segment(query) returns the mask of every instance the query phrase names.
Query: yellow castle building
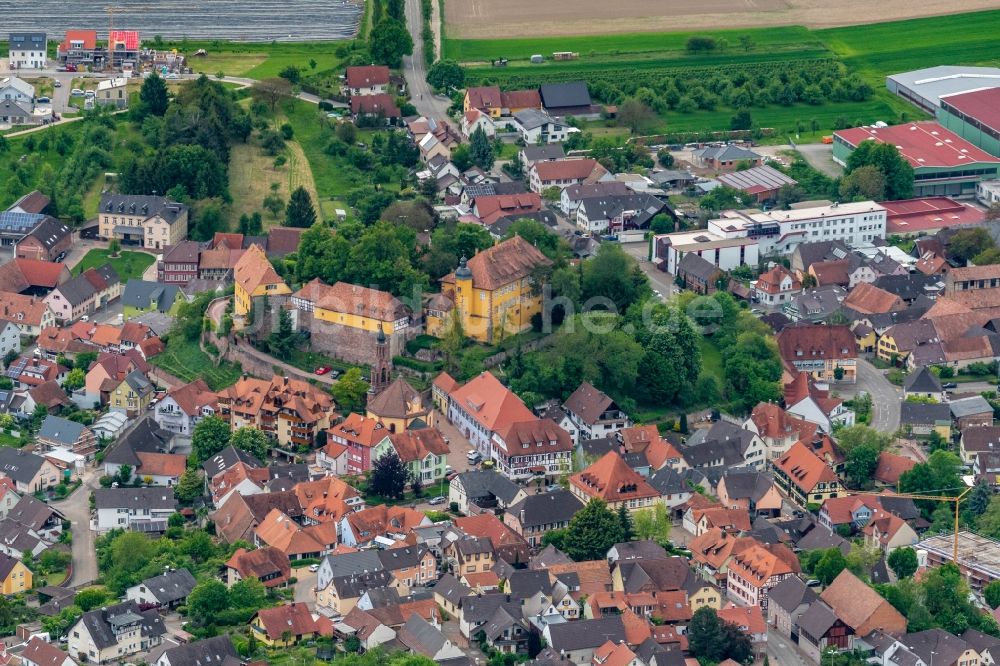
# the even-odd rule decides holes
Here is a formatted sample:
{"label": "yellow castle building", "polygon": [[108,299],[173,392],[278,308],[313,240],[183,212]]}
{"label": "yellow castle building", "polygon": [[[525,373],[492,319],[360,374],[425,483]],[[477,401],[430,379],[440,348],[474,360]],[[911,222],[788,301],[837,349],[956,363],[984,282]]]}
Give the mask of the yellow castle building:
{"label": "yellow castle building", "polygon": [[425,307],[426,333],[441,337],[456,316],[459,320],[466,337],[485,343],[492,343],[529,329],[533,315],[543,312],[543,294],[537,289],[531,276],[535,269],[552,263],[539,250],[519,236],[515,236],[481,252],[468,260],[463,257],[457,270],[441,279],[442,291],[430,299]]}

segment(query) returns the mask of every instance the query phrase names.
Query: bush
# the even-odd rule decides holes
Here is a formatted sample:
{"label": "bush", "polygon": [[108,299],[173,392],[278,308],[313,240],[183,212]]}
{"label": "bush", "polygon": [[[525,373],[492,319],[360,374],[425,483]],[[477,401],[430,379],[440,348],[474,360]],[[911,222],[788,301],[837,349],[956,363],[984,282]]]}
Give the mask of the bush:
{"label": "bush", "polygon": [[687,41],[686,46],[686,50],[691,53],[702,52],[707,52],[714,51],[717,47],[717,43],[714,38],[705,36],[692,36]]}

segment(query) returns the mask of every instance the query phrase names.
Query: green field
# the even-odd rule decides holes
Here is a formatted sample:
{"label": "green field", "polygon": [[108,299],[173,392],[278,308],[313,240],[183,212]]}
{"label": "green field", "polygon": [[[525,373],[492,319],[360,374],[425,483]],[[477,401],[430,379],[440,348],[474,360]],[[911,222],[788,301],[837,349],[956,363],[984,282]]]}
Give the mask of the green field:
{"label": "green field", "polygon": [[[943,64],[995,65],[1000,43],[1000,10],[823,30],[794,27],[758,29],[491,40],[444,39],[445,57],[469,64],[465,80],[471,85],[497,85],[505,89],[527,87],[550,81],[582,79],[594,83],[617,75],[644,76],[640,85],[687,71],[704,69],[707,76],[734,67],[746,67],[748,74],[770,63],[835,60],[844,64],[848,72],[860,74],[875,90],[874,96],[863,102],[826,101],[816,105],[750,107],[756,126],[775,128],[781,137],[794,133],[800,124],[806,128],[799,140],[813,140],[830,131],[838,119],[852,124],[919,119],[927,116],[885,89],[886,74]],[[727,129],[735,109],[721,106],[715,109],[683,113],[667,110],[650,132],[689,132]],[[692,35],[710,35],[725,46],[709,54],[689,54],[684,47]],[[555,51],[574,51],[580,55],[577,60],[556,62],[550,59]],[[482,63],[501,56],[510,59],[510,65],[501,68]],[[546,63],[534,65],[527,61],[533,53],[545,55]],[[749,37],[753,46],[744,49],[740,39]],[[819,124],[820,131],[809,130],[814,120]]]}
{"label": "green field", "polygon": [[[543,54],[547,59],[556,51],[571,51],[579,53],[580,60],[558,65],[575,64],[596,57],[674,53],[683,54],[688,37],[707,34],[702,32],[645,33],[564,37],[482,40],[450,39],[446,37],[444,43],[444,57],[462,62],[483,62],[503,57],[512,61],[529,59],[532,54]],[[817,36],[805,28],[792,26],[779,28],[715,31],[710,32],[714,37],[726,39],[729,43],[728,53],[735,55],[744,54],[738,43],[740,36],[749,35],[756,44],[755,50],[771,52],[781,50],[823,49],[824,46]]]}
{"label": "green field", "polygon": [[141,252],[122,251],[118,257],[112,258],[109,251],[105,249],[94,249],[89,251],[73,269],[73,274],[78,275],[87,269],[101,266],[110,262],[124,284],[130,279],[140,279],[145,270],[154,263],[155,259],[153,255]]}
{"label": "green field", "polygon": [[216,391],[231,385],[239,379],[242,370],[238,365],[224,361],[217,367],[209,356],[200,349],[197,341],[189,341],[178,335],[170,335],[168,340],[165,351],[151,359],[152,364],[188,383],[200,377],[205,380],[211,390]]}

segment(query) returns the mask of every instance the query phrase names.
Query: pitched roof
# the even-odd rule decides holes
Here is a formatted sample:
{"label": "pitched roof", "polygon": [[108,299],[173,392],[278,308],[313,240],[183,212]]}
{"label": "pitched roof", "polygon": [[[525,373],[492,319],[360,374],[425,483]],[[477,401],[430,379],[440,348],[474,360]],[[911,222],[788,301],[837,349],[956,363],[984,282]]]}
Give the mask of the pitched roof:
{"label": "pitched roof", "polygon": [[317,278],[304,286],[292,296],[313,302],[316,307],[335,312],[344,313],[387,322],[394,322],[401,318],[409,316],[410,311],[403,303],[389,292],[379,290],[344,282],[337,282],[330,287]]}
{"label": "pitched roof", "polygon": [[149,308],[155,300],[159,312],[167,312],[173,305],[180,291],[176,285],[145,281],[133,278],[129,280],[125,287],[122,297],[123,305],[144,309]]}
{"label": "pitched roof", "polygon": [[[829,605],[842,621],[857,632],[867,632],[875,629],[896,630],[900,624],[905,631],[906,619],[873,589],[845,568],[820,595],[820,599]],[[879,626],[872,626],[871,621],[877,612],[879,617],[876,621]]]}
{"label": "pitched roof", "polygon": [[175,509],[177,505],[173,488],[162,488],[151,487],[147,488],[101,488],[94,490],[95,505],[97,509],[116,509],[120,508],[139,509]]}
{"label": "pitched roof", "polygon": [[836,483],[838,478],[835,472],[804,443],[800,440],[793,445],[787,452],[771,463],[784,472],[792,482],[804,492],[811,492],[820,482],[829,483]]}
{"label": "pitched roof", "polygon": [[366,411],[382,418],[404,418],[413,414],[415,409],[422,408],[420,393],[415,390],[403,377],[398,377],[384,389],[367,401]]}
{"label": "pitched roof", "polygon": [[30,663],[36,666],[64,666],[67,662],[74,663],[69,654],[36,635],[32,637],[22,651],[21,656],[25,663]]}
{"label": "pitched roof", "polygon": [[599,497],[609,502],[613,502],[654,497],[659,497],[659,492],[652,487],[645,478],[627,465],[617,452],[609,452],[582,471],[570,477],[570,483],[590,497]]}
{"label": "pitched roof", "polygon": [[237,549],[226,563],[226,566],[237,570],[242,578],[253,577],[260,579],[269,578],[263,582],[266,587],[274,587],[282,584],[289,579],[291,572],[288,556],[279,549],[271,547],[265,547],[250,551],[243,548]]}
{"label": "pitched roof", "polygon": [[163,652],[163,656],[171,666],[239,666],[241,660],[238,653],[233,645],[229,635],[221,635],[185,644],[181,644],[167,649]]}
{"label": "pitched roof", "polygon": [[783,360],[787,363],[821,358],[825,360],[852,359],[857,358],[857,341],[848,326],[802,324],[785,327],[777,336],[777,343]]}
{"label": "pitched roof", "polygon": [[171,389],[167,392],[167,396],[173,399],[187,416],[198,416],[203,408],[217,406],[218,399],[216,394],[211,391],[204,379],[199,378],[191,382]]}
{"label": "pitched roof", "polygon": [[139,585],[146,587],[161,605],[173,603],[186,598],[197,584],[189,569],[181,568],[140,581]]}
{"label": "pitched roof", "polygon": [[236,264],[234,271],[234,279],[249,295],[262,285],[271,284],[284,284],[283,280],[277,273],[267,258],[263,249],[258,244],[252,244]]}
{"label": "pitched roof", "polygon": [[924,366],[907,376],[904,382],[904,392],[909,393],[941,393],[943,389],[940,381],[935,374],[931,372],[930,368]]}
{"label": "pitched roof", "polygon": [[32,481],[44,463],[45,459],[30,452],[12,447],[0,447],[0,472],[6,475],[18,483],[26,484]]}
{"label": "pitched roof", "polygon": [[577,511],[583,508],[583,504],[568,490],[560,489],[552,492],[529,495],[519,502],[507,508],[507,513],[517,517],[523,527],[551,525],[569,521]]}
{"label": "pitched roof", "polygon": [[866,282],[861,282],[853,288],[843,304],[855,311],[864,314],[884,313],[892,311],[905,309],[905,304],[900,297]]}
{"label": "pitched roof", "polygon": [[[537,267],[550,265],[551,261],[535,247],[519,236],[514,236],[476,254],[466,262],[471,274],[474,288],[493,290],[529,276]],[[444,283],[454,283],[456,274],[451,273],[440,280]]]}
{"label": "pitched roof", "polygon": [[401,460],[405,463],[424,460],[428,455],[446,456],[450,450],[441,433],[435,428],[422,428],[415,430],[407,430],[389,434],[388,436],[393,448]]}
{"label": "pitched roof", "polygon": [[310,612],[307,604],[302,602],[295,603],[259,610],[256,614],[270,639],[275,640],[280,640],[283,634],[288,630],[294,636],[308,635],[317,631],[317,625]]}
{"label": "pitched roof", "polygon": [[604,413],[615,406],[614,400],[609,396],[598,389],[589,382],[585,381],[564,401],[564,408],[571,412],[589,425],[595,424]]}
{"label": "pitched roof", "polygon": [[346,81],[349,88],[363,88],[381,85],[388,85],[390,81],[390,72],[388,66],[376,65],[371,65],[367,66],[354,66],[346,68]]}
{"label": "pitched roof", "polygon": [[542,183],[555,180],[561,181],[584,180],[590,178],[595,172],[599,174],[607,172],[596,160],[589,158],[568,158],[559,160],[539,161],[533,164],[532,168]]}
{"label": "pitched roof", "polygon": [[789,576],[770,589],[768,594],[769,604],[775,604],[786,612],[790,613],[795,610],[798,606],[814,602],[818,597],[812,588],[808,587],[799,576]]}
{"label": "pitched roof", "polygon": [[625,642],[625,629],[621,616],[613,616],[607,618],[583,620],[548,625],[552,646],[555,650],[568,651],[592,648],[596,648],[610,640],[615,643]]}
{"label": "pitched roof", "polygon": [[588,106],[591,104],[591,98],[585,81],[573,81],[562,83],[550,83],[542,84],[539,88],[542,103],[546,108],[553,109]]}
{"label": "pitched roof", "polygon": [[797,573],[801,570],[797,558],[792,551],[782,544],[756,544],[747,549],[733,555],[728,565],[729,571],[734,571],[752,585],[759,588],[764,586],[772,577],[793,573]]}
{"label": "pitched roof", "polygon": [[532,420],[534,415],[515,393],[507,389],[490,371],[485,371],[450,394],[451,402],[458,405],[489,431],[495,432],[511,423]]}

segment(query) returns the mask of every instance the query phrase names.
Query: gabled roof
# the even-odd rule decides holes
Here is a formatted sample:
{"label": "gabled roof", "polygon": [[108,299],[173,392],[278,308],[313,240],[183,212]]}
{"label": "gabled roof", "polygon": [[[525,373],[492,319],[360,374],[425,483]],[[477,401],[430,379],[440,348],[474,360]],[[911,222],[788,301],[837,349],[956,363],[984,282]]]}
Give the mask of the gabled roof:
{"label": "gabled roof", "polygon": [[836,483],[838,479],[837,475],[825,462],[812,452],[804,442],[798,441],[787,452],[771,463],[777,468],[783,471],[792,482],[804,492],[811,492],[820,482],[829,483]]}
{"label": "gabled roof", "polygon": [[226,562],[226,566],[238,571],[242,578],[253,577],[260,579],[276,576],[264,581],[265,587],[272,587],[280,585],[288,581],[291,571],[288,556],[279,549],[271,547],[265,547],[250,551],[243,548],[237,549],[231,558]]}
{"label": "gabled roof", "polygon": [[284,283],[271,264],[262,248],[256,244],[252,244],[236,264],[234,271],[234,279],[248,294],[252,294],[260,285],[279,284]]}
{"label": "gabled roof", "polygon": [[775,604],[787,613],[794,611],[798,606],[811,603],[818,599],[818,595],[797,576],[790,576],[771,588],[768,594],[769,604]]}
{"label": "gabled roof", "polygon": [[158,312],[167,312],[173,305],[179,293],[179,288],[175,285],[158,283],[135,279],[130,279],[126,285],[122,297],[122,304],[140,309],[148,309],[156,300]]}
{"label": "gabled roof", "polygon": [[562,489],[551,492],[529,495],[519,502],[507,508],[507,512],[517,518],[523,527],[551,525],[569,521],[583,506],[579,499],[567,490]]}
{"label": "gabled roof", "polygon": [[256,615],[271,640],[280,640],[283,634],[287,631],[291,632],[292,636],[301,636],[317,632],[317,626],[306,603],[296,602],[295,603],[259,610]]}
{"label": "gabled roof", "polygon": [[18,483],[27,484],[32,481],[44,463],[45,459],[27,451],[10,447],[1,447],[0,452],[0,472],[8,476]]}
{"label": "gabled roof", "polygon": [[419,404],[422,407],[420,394],[402,377],[398,377],[384,389],[368,400],[366,408],[367,412],[382,418],[407,418]]}
{"label": "gabled roof", "polygon": [[606,411],[617,407],[613,399],[598,389],[589,382],[585,381],[564,401],[564,408],[572,413],[588,425],[595,425]]}
{"label": "gabled roof", "polygon": [[820,599],[829,605],[839,618],[858,633],[867,633],[875,629],[881,629],[894,632],[899,630],[900,625],[905,632],[906,619],[873,589],[845,568],[836,578],[820,595]]}
{"label": "gabled roof", "polygon": [[187,644],[181,644],[164,651],[162,658],[166,659],[170,666],[238,666],[242,663],[239,654],[233,645],[229,635],[222,635],[200,640]]}
{"label": "gabled roof", "polygon": [[[537,267],[550,265],[551,261],[535,247],[519,236],[515,236],[478,253],[467,261],[467,268],[471,273],[474,288],[493,290],[529,276]],[[441,279],[442,283],[455,283],[455,272]],[[528,195],[513,195],[520,197]]]}
{"label": "gabled roof", "polygon": [[783,360],[787,363],[820,359],[828,360],[853,359],[857,357],[857,342],[849,327],[836,325],[803,325],[786,326],[777,336],[777,342]]}
{"label": "gabled roof", "polygon": [[728,565],[729,572],[734,572],[754,586],[759,588],[764,586],[772,577],[785,575],[791,573],[797,573],[801,570],[799,565],[798,558],[785,546],[781,544],[773,544],[767,545],[757,544],[733,556]]}
{"label": "gabled roof", "polygon": [[155,510],[176,509],[177,503],[174,497],[174,488],[164,488],[150,487],[148,488],[99,488],[94,491],[95,505],[97,509],[117,509],[121,508],[136,509],[151,509]]}
{"label": "gabled roof", "polygon": [[883,313],[905,309],[905,304],[900,297],[866,282],[861,282],[853,288],[843,304],[858,313],[865,314]]}
{"label": "gabled roof", "polygon": [[490,371],[485,371],[450,394],[451,402],[458,405],[489,431],[495,432],[511,423],[532,420],[534,415],[521,400],[520,398],[506,387]]}
{"label": "gabled roof", "polygon": [[387,434],[394,449],[402,462],[407,463],[424,460],[428,455],[446,456],[450,450],[441,433],[435,428],[423,428],[415,430],[408,430]]}
{"label": "gabled roof", "polygon": [[571,158],[561,160],[541,161],[534,163],[532,167],[541,183],[555,180],[559,181],[586,180],[595,174],[600,175],[608,172],[596,160],[589,158]]}
{"label": "gabled roof", "polygon": [[354,66],[346,68],[346,81],[349,88],[362,88],[383,85],[388,85],[390,81],[390,72],[388,66],[376,65],[371,65],[367,66]]}
{"label": "gabled roof", "polygon": [[590,106],[591,98],[585,81],[574,81],[574,82],[541,84],[539,90],[543,106],[548,109],[555,109]]}
{"label": "gabled roof", "polygon": [[620,616],[614,616],[606,618],[575,621],[549,625],[548,629],[551,640],[551,646],[557,651],[570,651],[591,648],[596,648],[608,641],[616,643],[624,642],[626,637],[624,625]]}
{"label": "gabled roof", "polygon": [[180,568],[142,581],[138,584],[145,587],[161,605],[170,604],[185,599],[197,584],[190,571],[185,568]]}

